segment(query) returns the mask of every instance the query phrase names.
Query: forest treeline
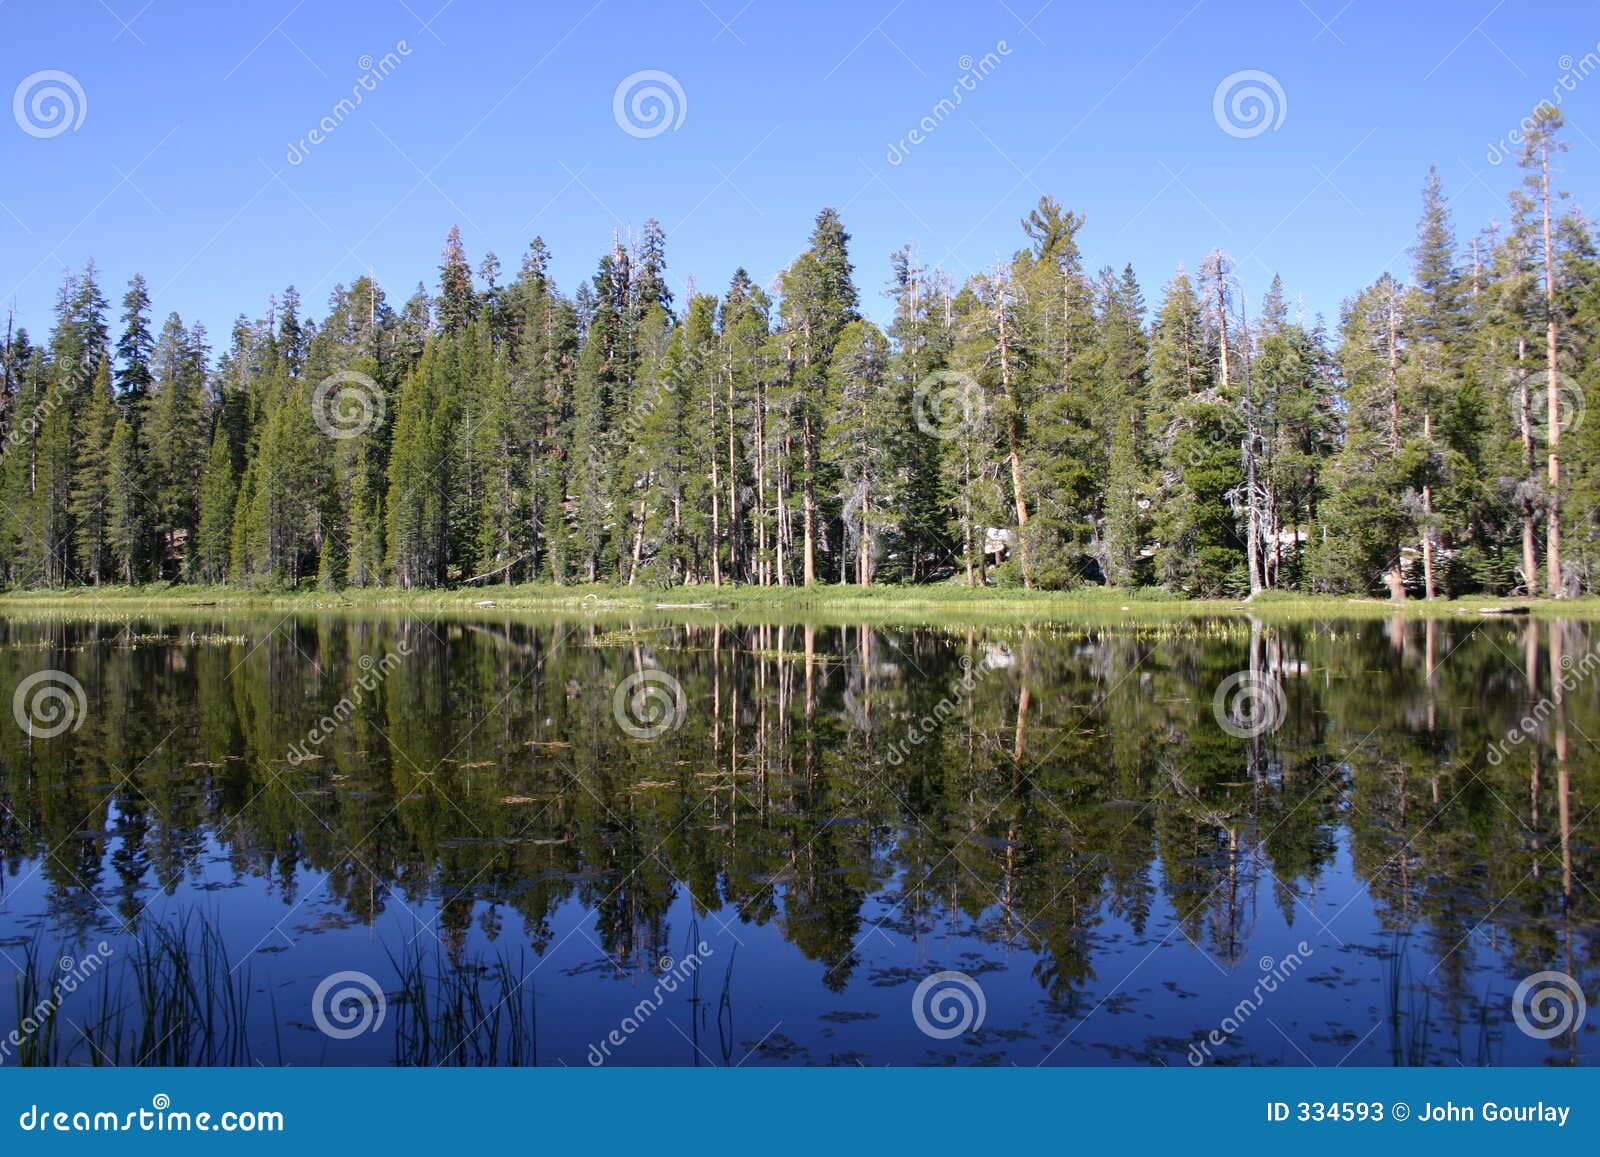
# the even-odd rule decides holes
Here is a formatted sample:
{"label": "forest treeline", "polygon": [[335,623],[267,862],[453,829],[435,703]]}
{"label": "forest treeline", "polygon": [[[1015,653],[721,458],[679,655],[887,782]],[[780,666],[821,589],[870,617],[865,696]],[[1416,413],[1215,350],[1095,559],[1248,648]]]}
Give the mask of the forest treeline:
{"label": "forest treeline", "polygon": [[1577,593],[1600,583],[1600,420],[1584,423],[1587,397],[1600,388],[1600,282],[1593,224],[1558,189],[1561,118],[1546,107],[1527,136],[1507,217],[1460,241],[1437,173],[1429,170],[1406,282],[1386,273],[1344,303],[1335,331],[1301,313],[1276,276],[1257,297],[1221,250],[1167,281],[1152,312],[1131,267],[1086,271],[1078,242],[1085,219],[1045,196],[1025,218],[1016,255],[958,283],[907,247],[889,256],[887,330],[865,317],[847,230],[834,209],[820,212],[805,250],[766,288],[740,269],[722,295],[668,288],[666,237],[655,220],[604,254],[592,279],[566,294],[551,281],[547,247],[535,237],[509,280],[492,253],[474,269],[452,228],[432,295],[423,286],[397,307],[369,277],[334,289],[324,319],[314,322],[291,287],[257,321],[239,316],[222,352],[174,312],[157,330],[145,280],[133,277],[115,318],[93,265],[64,279],[47,341],[8,327],[3,353],[2,580],[11,587],[174,581],[330,588],[532,581],[745,584],[960,582],[1058,589],[1093,582],[1215,596],[1273,589],[1360,594]]}

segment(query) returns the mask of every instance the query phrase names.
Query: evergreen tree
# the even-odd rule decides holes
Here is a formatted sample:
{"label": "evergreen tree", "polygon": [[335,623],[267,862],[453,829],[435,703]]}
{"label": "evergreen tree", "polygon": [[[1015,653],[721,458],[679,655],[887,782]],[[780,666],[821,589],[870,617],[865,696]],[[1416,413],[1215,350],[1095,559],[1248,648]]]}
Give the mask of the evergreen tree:
{"label": "evergreen tree", "polygon": [[228,579],[233,536],[233,519],[237,490],[232,452],[226,430],[219,424],[213,434],[201,479],[194,570],[199,581],[215,585]]}
{"label": "evergreen tree", "polygon": [[[173,315],[154,337],[145,280],[129,281],[113,348],[94,266],[63,279],[47,343],[8,328],[0,354],[0,580],[11,586],[179,580],[335,587],[533,580],[767,584],[959,581],[1059,588],[1090,581],[1219,596],[1282,589],[1423,595],[1590,590],[1600,556],[1600,424],[1572,421],[1600,391],[1600,265],[1592,225],[1551,186],[1561,120],[1545,109],[1529,137],[1509,222],[1476,235],[1463,257],[1437,172],[1427,173],[1408,287],[1387,273],[1343,306],[1336,335],[1302,313],[1275,277],[1250,316],[1232,262],[1218,251],[1168,284],[1150,325],[1133,270],[1083,272],[1080,217],[1044,196],[1022,221],[1023,246],[958,288],[908,246],[890,256],[887,331],[861,318],[847,231],[833,209],[818,214],[805,250],[780,274],[776,304],[740,269],[720,301],[689,286],[681,320],[667,285],[666,234],[653,218],[626,243],[614,236],[593,277],[566,296],[551,281],[549,251],[535,237],[509,284],[491,254],[473,277],[456,229],[446,241],[436,302],[420,287],[396,313],[370,276],[332,290],[324,318],[307,317],[292,286],[255,318],[239,316],[214,366],[204,332]],[[340,428],[362,394],[360,429]]]}
{"label": "evergreen tree", "polygon": [[448,234],[442,254],[439,272],[439,293],[437,306],[440,329],[446,335],[461,333],[477,314],[479,304],[474,290],[471,270],[466,257],[458,226],[452,226]]}
{"label": "evergreen tree", "polygon": [[869,321],[855,320],[845,326],[835,344],[829,368],[827,415],[823,444],[824,459],[839,482],[838,498],[846,547],[852,547],[854,579],[861,587],[871,585],[885,539],[898,530],[903,515],[904,479],[899,467],[904,455],[897,432],[903,426],[904,414],[897,394],[888,388],[889,344],[880,330]]}
{"label": "evergreen tree", "polygon": [[789,366],[780,393],[787,423],[795,427],[789,450],[799,459],[784,471],[799,483],[801,514],[801,580],[808,587],[817,580],[821,535],[832,514],[819,508],[819,495],[829,488],[819,483],[822,406],[833,348],[845,326],[856,320],[858,301],[848,249],[849,237],[836,210],[824,208],[816,219],[808,247],[782,275],[782,316],[786,333],[785,356]]}
{"label": "evergreen tree", "polygon": [[1147,366],[1149,354],[1144,324],[1144,301],[1131,265],[1117,278],[1107,269],[1100,278],[1098,325],[1100,381],[1098,410],[1110,426],[1099,538],[1099,563],[1106,582],[1120,586],[1142,586],[1154,581],[1147,542],[1151,527],[1154,463],[1148,453],[1147,424]]}
{"label": "evergreen tree", "polygon": [[115,575],[109,532],[110,491],[115,483],[111,468],[111,449],[120,415],[112,387],[109,358],[102,358],[91,387],[91,396],[83,412],[71,511],[76,524],[76,548],[83,581],[96,585],[106,582]]}
{"label": "evergreen tree", "polygon": [[131,279],[123,301],[123,331],[117,343],[116,354],[119,363],[115,377],[118,392],[127,408],[141,404],[152,383],[150,360],[155,344],[149,324],[150,297],[145,279],[137,274]]}

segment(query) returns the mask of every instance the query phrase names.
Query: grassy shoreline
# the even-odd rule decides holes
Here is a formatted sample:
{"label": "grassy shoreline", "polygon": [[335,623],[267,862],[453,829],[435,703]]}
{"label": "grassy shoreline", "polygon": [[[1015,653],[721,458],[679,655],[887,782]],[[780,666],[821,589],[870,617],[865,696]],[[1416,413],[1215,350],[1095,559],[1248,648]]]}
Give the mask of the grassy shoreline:
{"label": "grassy shoreline", "polygon": [[556,586],[546,584],[438,590],[279,591],[159,584],[150,586],[21,591],[0,593],[0,617],[49,616],[96,618],[135,615],[232,615],[261,612],[413,614],[498,618],[510,613],[594,618],[647,614],[652,617],[700,617],[757,621],[948,621],[953,619],[1062,622],[1139,621],[1248,616],[1274,621],[1321,620],[1336,618],[1480,618],[1487,612],[1526,608],[1532,616],[1600,620],[1600,597],[1560,600],[1476,596],[1457,600],[1390,602],[1378,599],[1268,593],[1255,599],[1183,599],[1160,592],[1092,588],[1053,592],[955,586],[861,588],[829,585],[809,588]]}

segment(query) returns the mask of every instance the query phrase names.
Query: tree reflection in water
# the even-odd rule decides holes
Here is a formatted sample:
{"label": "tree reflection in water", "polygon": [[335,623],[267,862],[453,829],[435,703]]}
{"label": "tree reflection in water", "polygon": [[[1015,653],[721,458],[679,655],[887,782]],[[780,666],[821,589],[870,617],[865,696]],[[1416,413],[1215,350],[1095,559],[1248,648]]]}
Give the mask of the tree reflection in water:
{"label": "tree reflection in water", "polygon": [[[438,951],[427,975],[516,964],[537,999],[538,1047],[519,1039],[524,1061],[579,1063],[696,927],[716,953],[695,986],[617,1053],[616,1063],[862,1062],[1177,1063],[1254,984],[1257,967],[1303,940],[1315,949],[1308,965],[1214,1050],[1218,1060],[1265,1063],[1593,1063],[1593,1026],[1544,1041],[1516,1031],[1506,1002],[1522,976],[1554,968],[1594,990],[1597,939],[1594,840],[1600,700],[1590,625],[1508,619],[1269,624],[1238,618],[1143,626],[910,628],[701,622],[326,618],[0,623],[0,692],[47,668],[72,675],[88,704],[78,727],[50,739],[0,727],[0,944],[14,969],[27,948],[57,950],[198,913],[217,926],[263,998],[249,1004],[269,1060],[384,1063],[398,1057],[388,1038],[336,1044],[306,1030],[305,992],[336,968],[366,969],[394,996],[408,989],[392,968],[407,952]],[[941,966],[970,973],[988,997],[984,1027],[946,1042],[919,1033],[906,1006],[913,985]],[[1282,691],[1269,727],[1223,727],[1213,692],[1236,674]],[[629,676],[655,700],[617,693]]]}

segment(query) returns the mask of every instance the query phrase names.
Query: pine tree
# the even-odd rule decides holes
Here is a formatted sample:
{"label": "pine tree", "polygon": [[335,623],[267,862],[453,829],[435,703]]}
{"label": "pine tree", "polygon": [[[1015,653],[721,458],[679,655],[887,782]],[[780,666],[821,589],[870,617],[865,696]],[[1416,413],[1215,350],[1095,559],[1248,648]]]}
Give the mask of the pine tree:
{"label": "pine tree", "polygon": [[820,474],[821,409],[833,348],[845,326],[857,318],[858,297],[847,247],[850,239],[836,210],[825,208],[818,214],[808,247],[782,275],[782,312],[787,338],[786,356],[792,365],[782,391],[787,420],[793,424],[799,462],[790,470],[801,489],[801,579],[807,587],[817,581],[820,541],[824,523],[832,517],[819,507],[819,495],[828,489]]}
{"label": "pine tree", "polygon": [[1013,261],[1013,277],[1018,289],[1016,371],[1021,423],[1025,430],[1020,447],[1021,464],[1033,490],[1026,530],[1021,535],[1031,583],[1053,588],[1075,585],[1100,571],[1098,536],[1112,425],[1101,399],[1101,348],[1096,329],[1093,287],[1084,272],[1077,238],[1085,219],[1044,196],[1021,224],[1031,245]]}
{"label": "pine tree", "polygon": [[1155,406],[1150,422],[1156,440],[1155,455],[1161,464],[1158,509],[1155,528],[1157,573],[1165,586],[1194,595],[1216,595],[1248,589],[1242,543],[1230,498],[1244,483],[1240,449],[1244,433],[1242,413],[1222,391],[1220,327],[1213,325],[1208,333],[1201,296],[1181,267],[1169,284],[1157,319],[1151,354],[1151,385]]}
{"label": "pine tree", "polygon": [[464,251],[459,226],[451,226],[441,256],[439,275],[438,318],[441,331],[447,335],[463,332],[477,314],[479,303],[474,290],[471,270]]}
{"label": "pine tree", "polygon": [[1461,340],[1465,321],[1461,307],[1461,283],[1455,260],[1455,242],[1448,207],[1436,169],[1430,167],[1423,193],[1423,211],[1412,256],[1414,285],[1406,313],[1413,318],[1409,370],[1421,416],[1420,438],[1409,454],[1419,465],[1418,491],[1419,497],[1421,554],[1425,598],[1432,599],[1438,594],[1437,563],[1439,532],[1435,508],[1435,493],[1445,480],[1443,472],[1449,459],[1436,440],[1435,418],[1441,406],[1448,406],[1462,362]]}
{"label": "pine tree", "polygon": [[233,533],[233,519],[237,490],[232,452],[226,430],[219,424],[213,433],[201,479],[194,568],[200,582],[215,584],[224,583],[228,577]]}
{"label": "pine tree", "polygon": [[[333,290],[323,319],[307,317],[292,286],[255,319],[240,315],[214,368],[203,331],[172,316],[155,338],[144,279],[129,281],[113,350],[94,266],[64,278],[48,342],[38,348],[9,325],[0,354],[0,580],[10,585],[188,580],[321,586],[592,580],[732,583],[994,581],[1055,588],[1087,581],[1225,595],[1276,589],[1452,596],[1470,591],[1571,593],[1600,570],[1600,423],[1561,423],[1600,392],[1600,263],[1590,222],[1559,207],[1551,180],[1561,118],[1544,108],[1528,138],[1510,220],[1473,238],[1463,260],[1437,172],[1427,173],[1408,288],[1386,274],[1343,306],[1334,350],[1321,320],[1298,314],[1276,277],[1252,313],[1225,254],[1207,256],[1197,283],[1179,269],[1148,328],[1132,269],[1085,276],[1078,244],[1084,220],[1045,196],[1022,222],[1025,246],[959,288],[906,247],[890,257],[888,332],[860,318],[848,237],[837,212],[819,213],[806,248],[781,275],[778,306],[740,270],[721,301],[688,287],[681,321],[666,281],[666,235],[654,220],[601,256],[595,276],[563,296],[537,237],[508,285],[490,254],[474,278],[454,229],[442,259],[437,304],[420,288],[397,314],[369,276]],[[321,384],[351,372],[372,383],[377,420],[349,437],[328,437]]]}
{"label": "pine tree", "polygon": [[718,378],[722,391],[725,430],[717,445],[725,471],[720,481],[726,488],[727,559],[729,571],[744,582],[764,583],[767,579],[767,559],[760,545],[766,537],[762,435],[765,406],[761,358],[769,340],[769,299],[742,268],[735,272],[720,307],[717,357]]}
{"label": "pine tree", "polygon": [[117,391],[127,408],[141,403],[151,384],[150,360],[155,344],[149,325],[149,312],[151,301],[145,279],[137,274],[131,279],[123,301],[123,331],[117,343],[116,353],[119,364],[115,376]]}
{"label": "pine tree", "polygon": [[1146,412],[1148,346],[1143,322],[1144,302],[1131,265],[1116,279],[1108,268],[1102,273],[1099,290],[1098,328],[1100,380],[1098,409],[1110,426],[1107,468],[1103,488],[1103,510],[1100,534],[1100,567],[1107,583],[1120,586],[1143,586],[1153,580],[1146,543],[1150,527],[1152,461],[1147,457]]}
{"label": "pine tree", "polygon": [[1344,307],[1338,359],[1346,387],[1346,436],[1331,473],[1327,514],[1328,533],[1322,560],[1323,581],[1335,588],[1370,593],[1382,578],[1393,600],[1405,598],[1402,564],[1404,545],[1411,540],[1417,523],[1402,505],[1410,475],[1403,449],[1405,417],[1400,367],[1407,333],[1402,314],[1403,290],[1388,273]]}
{"label": "pine tree", "polygon": [[179,578],[186,576],[197,523],[200,465],[204,461],[211,420],[207,395],[206,347],[203,330],[188,331],[175,312],[165,323],[152,359],[153,382],[144,404],[144,434],[150,451],[146,469],[149,503],[157,545],[157,565],[164,577]]}
{"label": "pine tree", "polygon": [[451,487],[451,430],[456,412],[448,381],[448,338],[430,343],[402,386],[398,402],[388,470],[386,542],[389,568],[401,588],[437,586],[445,581],[449,562]]}
{"label": "pine tree", "polygon": [[992,272],[974,275],[960,296],[957,305],[963,355],[958,362],[975,382],[1000,437],[1014,526],[1011,535],[1023,587],[1031,588],[1034,582],[1029,553],[1029,498],[1024,486],[1023,447],[1028,434],[1027,419],[1031,399],[1024,393],[1027,354],[1020,342],[1018,323],[1019,293],[1010,267],[997,263]]}
{"label": "pine tree", "polygon": [[901,520],[899,548],[906,560],[899,578],[923,582],[950,558],[952,551],[947,533],[948,509],[940,470],[941,441],[936,432],[915,421],[914,410],[919,389],[925,397],[943,384],[954,339],[952,297],[948,282],[921,265],[911,245],[891,255],[890,297],[894,300],[894,319],[888,334],[893,344],[891,378],[900,417],[896,420],[903,432],[898,470],[904,480],[904,515]]}
{"label": "pine tree", "polygon": [[895,393],[888,388],[889,344],[880,330],[869,321],[855,320],[845,326],[835,344],[830,362],[823,447],[824,458],[838,480],[838,496],[846,545],[853,545],[855,582],[861,586],[871,585],[885,538],[897,529],[903,511],[904,481],[897,468],[904,454],[895,432],[904,427],[904,412]]}
{"label": "pine tree", "polygon": [[109,449],[109,474],[113,481],[108,492],[106,536],[116,574],[122,583],[131,585],[145,581],[150,576],[150,513],[145,497],[145,465],[138,411],[116,423]]}
{"label": "pine tree", "polygon": [[1547,474],[1546,512],[1546,592],[1552,597],[1563,597],[1567,592],[1562,573],[1561,532],[1562,479],[1560,446],[1562,430],[1559,345],[1562,322],[1558,306],[1557,257],[1552,211],[1553,202],[1562,194],[1551,190],[1551,160],[1567,147],[1556,135],[1565,122],[1558,108],[1546,101],[1535,108],[1531,118],[1535,127],[1525,135],[1519,163],[1527,172],[1524,184],[1540,215],[1539,247],[1542,258],[1542,272],[1545,351],[1544,399],[1547,413],[1543,431],[1546,442]]}
{"label": "pine tree", "polygon": [[110,495],[115,480],[111,470],[111,448],[120,416],[112,388],[109,358],[102,358],[91,387],[91,397],[83,411],[71,511],[76,524],[76,548],[83,581],[99,586],[111,578],[115,571],[108,531]]}

